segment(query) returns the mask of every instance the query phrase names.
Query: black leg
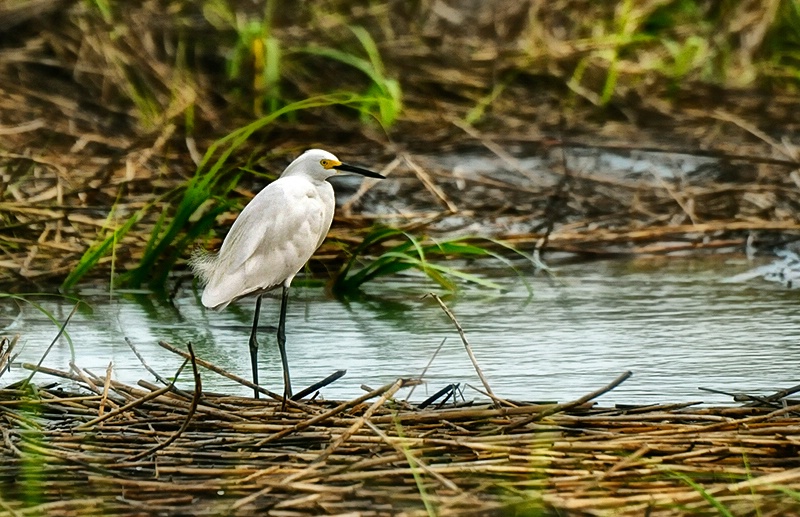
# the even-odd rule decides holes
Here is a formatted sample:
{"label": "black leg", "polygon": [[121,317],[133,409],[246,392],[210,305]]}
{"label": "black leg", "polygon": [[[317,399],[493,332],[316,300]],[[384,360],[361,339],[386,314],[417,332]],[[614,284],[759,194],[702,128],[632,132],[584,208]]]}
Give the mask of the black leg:
{"label": "black leg", "polygon": [[[258,373],[257,354],[258,348],[257,331],[262,299],[261,295],[258,295],[256,299],[255,313],[249,343],[253,383],[258,386]],[[259,392],[254,387],[254,395],[257,400],[259,397]]]}
{"label": "black leg", "polygon": [[289,291],[289,286],[283,286],[281,305],[277,338],[280,353],[282,362],[284,379],[284,405],[287,398],[292,398],[292,391],[287,357],[285,347],[286,340],[285,335],[285,325],[286,313]]}

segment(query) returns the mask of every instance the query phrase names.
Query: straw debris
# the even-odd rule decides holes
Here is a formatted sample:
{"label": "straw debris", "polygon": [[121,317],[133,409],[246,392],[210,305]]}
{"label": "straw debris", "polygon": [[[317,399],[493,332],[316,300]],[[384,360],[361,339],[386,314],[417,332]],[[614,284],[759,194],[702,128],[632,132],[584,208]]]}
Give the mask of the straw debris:
{"label": "straw debris", "polygon": [[445,515],[653,515],[713,514],[720,505],[732,514],[787,515],[800,511],[800,503],[794,495],[800,488],[800,463],[797,454],[800,431],[800,406],[703,408],[680,404],[639,407],[603,407],[588,403],[552,405],[515,402],[513,408],[478,405],[419,410],[394,400],[392,395],[408,381],[399,380],[352,402],[317,401],[283,411],[279,401],[203,393],[198,379],[194,394],[141,382],[137,388],[98,376],[95,383],[108,387],[98,394],[74,372],[47,371],[79,383],[84,389],[28,386],[0,389],[2,515],[141,515],[164,514],[221,515]]}

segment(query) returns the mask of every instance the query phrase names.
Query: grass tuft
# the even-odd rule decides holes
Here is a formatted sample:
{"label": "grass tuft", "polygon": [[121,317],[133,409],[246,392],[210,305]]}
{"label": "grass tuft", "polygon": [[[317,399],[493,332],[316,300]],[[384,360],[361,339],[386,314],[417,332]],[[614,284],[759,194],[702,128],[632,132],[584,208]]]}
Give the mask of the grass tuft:
{"label": "grass tuft", "polygon": [[[443,265],[428,259],[454,259],[493,258],[498,259],[513,268],[508,260],[488,248],[475,243],[480,240],[500,245],[523,256],[524,254],[507,245],[490,239],[458,238],[441,241],[430,241],[422,240],[402,230],[380,226],[367,234],[338,273],[333,284],[333,294],[342,295],[355,293],[366,283],[378,278],[413,269],[420,271],[431,280],[449,291],[456,290],[458,280],[464,281],[492,289],[502,289],[501,285],[475,274],[469,273],[454,267]],[[366,259],[367,251],[381,246],[384,250],[375,258],[371,260]]]}
{"label": "grass tuft", "polygon": [[711,494],[701,485],[693,480],[692,478],[685,474],[678,472],[670,472],[670,475],[681,480],[698,492],[709,504],[717,510],[722,517],[734,517],[733,513]]}
{"label": "grass tuft", "polygon": [[370,79],[370,84],[359,105],[363,122],[374,118],[385,128],[390,127],[400,114],[402,107],[402,92],[400,84],[397,80],[388,77],[377,45],[367,30],[359,26],[348,27],[361,44],[366,57],[362,57],[336,48],[317,46],[306,46],[301,51],[311,55],[330,58],[352,67],[360,71]]}

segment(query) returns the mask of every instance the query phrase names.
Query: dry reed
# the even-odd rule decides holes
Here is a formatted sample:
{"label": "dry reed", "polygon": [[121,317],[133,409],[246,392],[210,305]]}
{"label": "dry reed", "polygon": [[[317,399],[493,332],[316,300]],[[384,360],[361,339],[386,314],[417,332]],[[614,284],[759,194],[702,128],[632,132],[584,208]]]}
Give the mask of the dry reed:
{"label": "dry reed", "polygon": [[2,517],[43,513],[50,515],[149,515],[153,514],[234,515],[426,515],[432,508],[437,515],[653,515],[713,514],[716,510],[708,498],[735,514],[792,515],[800,511],[800,502],[789,493],[800,490],[800,463],[797,452],[800,429],[800,407],[693,407],[689,404],[636,407],[601,407],[586,402],[623,381],[624,376],[603,389],[571,403],[548,405],[514,402],[513,407],[478,404],[421,411],[393,399],[391,395],[408,381],[400,380],[348,403],[318,401],[281,411],[281,402],[203,393],[197,372],[195,394],[141,382],[138,388],[97,376],[91,385],[82,379],[92,374],[51,370],[25,365],[78,383],[84,389],[28,386],[0,389]]}

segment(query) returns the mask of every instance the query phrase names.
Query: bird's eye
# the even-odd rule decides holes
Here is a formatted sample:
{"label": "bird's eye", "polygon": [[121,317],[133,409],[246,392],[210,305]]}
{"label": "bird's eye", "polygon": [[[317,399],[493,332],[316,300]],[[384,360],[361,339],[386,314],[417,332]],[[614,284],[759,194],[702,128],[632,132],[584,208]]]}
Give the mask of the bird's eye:
{"label": "bird's eye", "polygon": [[330,168],[331,164],[330,160],[326,159],[322,159],[321,161],[320,159],[320,164],[321,164],[323,168],[328,169]]}

